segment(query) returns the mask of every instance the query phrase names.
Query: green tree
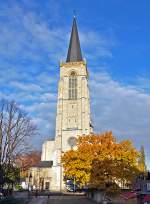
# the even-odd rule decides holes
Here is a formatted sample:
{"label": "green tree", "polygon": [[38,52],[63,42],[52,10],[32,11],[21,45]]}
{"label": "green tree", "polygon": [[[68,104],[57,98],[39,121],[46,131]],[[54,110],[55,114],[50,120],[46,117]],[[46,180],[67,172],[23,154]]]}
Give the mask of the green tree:
{"label": "green tree", "polygon": [[15,166],[14,166],[11,164],[3,164],[2,166],[1,164],[0,171],[0,186],[2,187],[4,184],[8,186],[8,188],[12,188],[14,184],[18,183],[20,179],[20,169]]}
{"label": "green tree", "polygon": [[8,185],[8,186],[12,185],[13,188],[13,185],[19,182],[20,178],[20,172],[19,168],[16,167],[11,164],[6,164],[2,167],[4,168],[4,173],[5,183],[9,184]]}

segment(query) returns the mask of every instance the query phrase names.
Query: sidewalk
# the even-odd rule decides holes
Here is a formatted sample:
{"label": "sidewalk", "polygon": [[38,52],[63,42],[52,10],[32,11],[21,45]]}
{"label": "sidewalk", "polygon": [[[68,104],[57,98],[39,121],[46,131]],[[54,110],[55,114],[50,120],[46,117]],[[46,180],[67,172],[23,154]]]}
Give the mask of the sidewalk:
{"label": "sidewalk", "polygon": [[120,200],[122,199],[118,200],[120,199],[116,200],[113,200],[113,203],[116,204],[137,204],[137,200],[135,199],[131,199],[124,201],[126,200]]}

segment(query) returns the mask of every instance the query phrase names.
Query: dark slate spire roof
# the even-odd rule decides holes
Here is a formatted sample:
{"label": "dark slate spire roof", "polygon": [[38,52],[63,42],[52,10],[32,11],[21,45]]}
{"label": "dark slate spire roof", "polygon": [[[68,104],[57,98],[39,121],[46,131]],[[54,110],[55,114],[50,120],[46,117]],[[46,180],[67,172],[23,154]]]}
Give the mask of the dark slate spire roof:
{"label": "dark slate spire roof", "polygon": [[41,168],[51,168],[53,165],[53,161],[40,161],[40,162],[32,166],[32,167]]}
{"label": "dark slate spire roof", "polygon": [[81,51],[79,38],[78,33],[77,25],[75,16],[73,19],[73,23],[72,28],[70,40],[68,52],[66,62],[76,62],[84,60],[82,59],[82,55]]}

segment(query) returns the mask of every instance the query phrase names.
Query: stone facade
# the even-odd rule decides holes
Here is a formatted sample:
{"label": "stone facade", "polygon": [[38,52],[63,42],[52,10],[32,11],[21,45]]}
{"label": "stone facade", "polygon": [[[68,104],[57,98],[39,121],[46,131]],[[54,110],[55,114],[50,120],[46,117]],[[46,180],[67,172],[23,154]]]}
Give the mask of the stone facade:
{"label": "stone facade", "polygon": [[55,184],[54,182],[53,184],[53,180],[52,177],[54,177],[54,172],[52,168],[46,167],[47,168],[32,167],[30,170],[30,172],[32,176],[32,182],[31,180],[32,187],[33,189],[46,190],[51,190]]}
{"label": "stone facade", "polygon": [[[88,74],[85,61],[80,61],[82,62],[77,62],[61,63],[60,66],[60,78],[58,88],[57,114],[56,119],[56,135],[55,139],[56,145],[57,148],[64,152],[70,149],[71,145],[70,143],[69,145],[69,139],[75,137],[79,135],[89,134],[92,130],[91,128],[90,113],[89,91],[88,84]],[[72,73],[75,75],[76,81],[77,95],[76,99],[70,99],[69,96],[69,79]]]}
{"label": "stone facade", "polygon": [[79,41],[76,22],[74,18],[69,50],[67,57],[67,62],[60,62],[60,79],[58,85],[57,113],[56,118],[56,125],[55,140],[49,141],[45,141],[42,147],[42,153],[41,160],[44,164],[45,161],[53,161],[53,165],[49,168],[42,166],[40,168],[34,167],[30,168],[30,173],[32,173],[32,184],[37,183],[33,181],[39,178],[38,182],[40,182],[39,174],[43,180],[43,184],[44,188],[49,184],[49,190],[55,190],[60,191],[65,189],[65,185],[63,181],[63,169],[60,162],[62,152],[65,152],[71,149],[76,147],[76,140],[78,136],[91,134],[92,128],[90,116],[90,101],[88,83],[88,73],[87,68],[86,61],[82,59],[81,51]]}

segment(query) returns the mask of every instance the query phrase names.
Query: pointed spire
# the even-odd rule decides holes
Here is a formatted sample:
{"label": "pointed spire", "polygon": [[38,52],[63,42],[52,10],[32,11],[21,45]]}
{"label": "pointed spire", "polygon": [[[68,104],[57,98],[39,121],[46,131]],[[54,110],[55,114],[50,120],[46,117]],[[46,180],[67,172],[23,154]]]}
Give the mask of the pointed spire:
{"label": "pointed spire", "polygon": [[71,34],[69,46],[67,57],[66,62],[76,62],[84,60],[82,59],[82,55],[81,51],[79,38],[78,33],[77,25],[75,16],[74,15],[72,29]]}

